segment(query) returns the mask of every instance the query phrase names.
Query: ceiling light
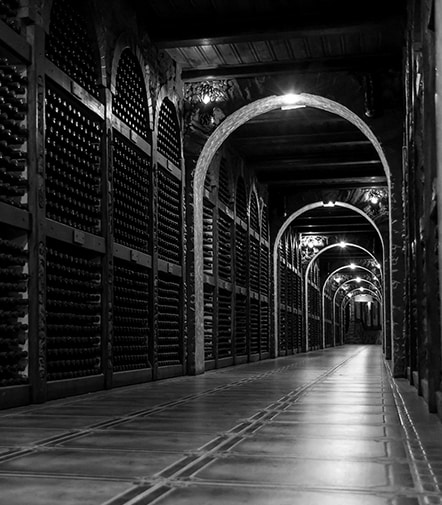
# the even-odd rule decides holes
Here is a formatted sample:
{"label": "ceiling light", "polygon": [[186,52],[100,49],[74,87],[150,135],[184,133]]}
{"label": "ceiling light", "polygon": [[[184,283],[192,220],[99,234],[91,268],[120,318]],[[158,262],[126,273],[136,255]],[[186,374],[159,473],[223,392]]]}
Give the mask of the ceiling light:
{"label": "ceiling light", "polygon": [[361,277],[356,277],[355,281],[356,279],[356,282],[360,283],[362,281]]}
{"label": "ceiling light", "polygon": [[326,207],[333,207],[335,206],[335,202],[333,201],[329,201],[327,202],[323,202],[323,206]]}
{"label": "ceiling light", "polygon": [[349,266],[352,270],[356,269],[356,264],[352,263],[351,262]]}
{"label": "ceiling light", "polygon": [[339,244],[339,245],[341,248],[345,248],[347,245],[348,244],[344,241],[340,241]]}
{"label": "ceiling light", "polygon": [[300,107],[305,107],[305,105],[301,105],[298,103],[302,100],[302,96],[298,94],[293,93],[289,93],[284,95],[283,96],[284,105],[281,106],[281,110],[287,110],[294,109]]}
{"label": "ceiling light", "polygon": [[365,290],[363,289],[365,288],[361,287],[360,286],[359,291],[363,292]]}

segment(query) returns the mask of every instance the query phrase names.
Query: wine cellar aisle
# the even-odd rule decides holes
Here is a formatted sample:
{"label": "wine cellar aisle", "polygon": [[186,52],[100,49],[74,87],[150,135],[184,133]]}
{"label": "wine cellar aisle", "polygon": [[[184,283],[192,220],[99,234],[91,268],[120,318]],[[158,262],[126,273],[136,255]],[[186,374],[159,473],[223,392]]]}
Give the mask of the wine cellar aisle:
{"label": "wine cellar aisle", "polygon": [[[0,22],[0,163],[0,238],[1,270],[0,399],[3,408],[136,383],[185,375],[189,368],[188,296],[188,233],[186,229],[186,176],[183,154],[180,83],[174,62],[143,42],[143,33],[106,18],[102,12],[87,9],[87,2],[52,1],[41,11],[30,8],[25,17],[12,1],[5,16]],[[210,169],[204,205],[205,339],[205,369],[211,369],[270,357],[270,240],[266,193],[235,152],[226,151]],[[158,58],[165,58],[163,67],[158,66]]]}

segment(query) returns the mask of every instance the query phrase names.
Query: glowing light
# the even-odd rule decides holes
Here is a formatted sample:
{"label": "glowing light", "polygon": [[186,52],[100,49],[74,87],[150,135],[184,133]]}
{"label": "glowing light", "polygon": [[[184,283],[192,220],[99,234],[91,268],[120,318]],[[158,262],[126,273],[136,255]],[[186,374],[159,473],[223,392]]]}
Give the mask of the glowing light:
{"label": "glowing light", "polygon": [[208,104],[211,100],[211,98],[209,94],[205,94],[204,96],[203,94],[202,101],[204,104]]}
{"label": "glowing light", "polygon": [[292,93],[288,93],[283,96],[283,100],[285,104],[281,106],[281,110],[287,110],[294,109],[300,107],[304,107],[303,105],[299,105],[299,103],[302,99],[302,96],[298,94]]}
{"label": "glowing light", "polygon": [[323,206],[326,207],[333,207],[335,206],[335,202],[331,201],[327,201],[329,202],[323,202]]}
{"label": "glowing light", "polygon": [[342,277],[338,276],[339,277],[335,277],[335,281],[338,283],[340,283],[342,281]]}
{"label": "glowing light", "polygon": [[339,245],[341,248],[345,248],[347,245],[348,244],[344,241],[340,241],[339,244]]}
{"label": "glowing light", "polygon": [[377,205],[379,202],[379,198],[377,196],[373,196],[370,198],[370,202],[374,205]]}
{"label": "glowing light", "polygon": [[364,290],[363,286],[362,288],[361,286],[359,289],[360,292],[363,292]]}
{"label": "glowing light", "polygon": [[355,281],[356,279],[356,282],[360,283],[362,281],[361,277],[356,277]]}
{"label": "glowing light", "polygon": [[350,263],[349,267],[353,270],[356,269],[356,264],[354,263]]}

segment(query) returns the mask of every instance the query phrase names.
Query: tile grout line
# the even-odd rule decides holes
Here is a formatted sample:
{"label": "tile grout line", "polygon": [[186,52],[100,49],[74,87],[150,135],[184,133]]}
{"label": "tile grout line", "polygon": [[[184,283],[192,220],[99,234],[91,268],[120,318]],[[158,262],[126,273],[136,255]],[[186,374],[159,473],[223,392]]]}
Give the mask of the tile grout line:
{"label": "tile grout line", "polygon": [[[429,493],[436,493],[441,497],[441,490],[436,475],[428,458],[418,433],[398,387],[393,378],[390,368],[384,362],[384,370],[387,369],[387,375],[404,435],[405,440],[404,444],[407,450],[409,463],[412,470],[412,475],[416,485],[422,494]],[[433,491],[425,490],[423,475],[429,479],[432,483]],[[425,467],[424,469],[419,469],[417,461],[422,461]],[[428,504],[433,502],[428,501],[427,497],[423,496],[423,503]],[[442,498],[439,502],[442,503]]]}
{"label": "tile grout line", "polygon": [[[131,497],[128,501],[124,501],[124,494],[107,501],[101,505],[146,505],[151,504],[158,499],[163,497],[171,490],[170,485],[177,479],[188,477],[189,472],[194,473],[200,470],[205,466],[211,463],[215,458],[216,453],[223,449],[229,448],[237,444],[242,436],[248,434],[253,427],[260,427],[263,419],[275,414],[266,406],[249,418],[248,422],[241,423],[224,434],[227,439],[222,440],[217,444],[211,447],[208,451],[193,458],[185,457],[173,463],[156,474],[153,479],[146,480],[154,481],[152,487],[143,491],[137,496],[132,496],[133,492],[133,488],[130,489]],[[304,395],[317,384],[323,381],[365,350],[365,347],[345,359],[330,369],[327,370],[308,383],[298,387],[297,389],[284,395],[279,399],[270,403],[273,405],[286,401],[295,402]],[[245,426],[240,431],[234,431],[238,426]],[[213,444],[213,440],[204,445],[202,449],[206,446]],[[277,373],[279,369],[272,372]]]}

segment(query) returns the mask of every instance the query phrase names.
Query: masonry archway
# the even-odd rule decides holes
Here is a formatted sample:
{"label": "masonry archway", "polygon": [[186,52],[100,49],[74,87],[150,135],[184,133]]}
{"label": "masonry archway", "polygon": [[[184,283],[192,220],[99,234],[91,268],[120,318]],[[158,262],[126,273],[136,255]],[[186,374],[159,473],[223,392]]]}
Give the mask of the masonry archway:
{"label": "masonry archway", "polygon": [[[379,141],[367,124],[353,112],[344,106],[332,100],[315,95],[307,94],[299,94],[294,97],[286,95],[272,96],[258,100],[239,109],[226,118],[211,135],[203,147],[197,162],[193,178],[194,220],[194,302],[195,332],[193,344],[190,349],[192,356],[192,366],[194,373],[202,373],[204,369],[204,354],[203,343],[204,339],[203,314],[204,304],[203,285],[203,211],[204,181],[209,166],[217,151],[232,133],[243,124],[254,117],[291,104],[291,107],[310,107],[326,111],[344,118],[358,128],[372,144],[378,155],[387,179],[389,205],[391,209],[391,173],[386,157]],[[389,234],[391,237],[391,217],[389,217]],[[389,246],[391,254],[391,240]]]}

